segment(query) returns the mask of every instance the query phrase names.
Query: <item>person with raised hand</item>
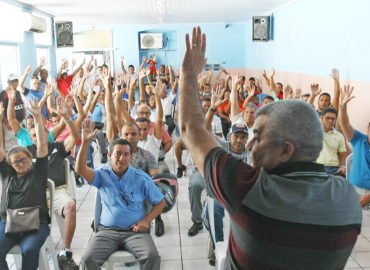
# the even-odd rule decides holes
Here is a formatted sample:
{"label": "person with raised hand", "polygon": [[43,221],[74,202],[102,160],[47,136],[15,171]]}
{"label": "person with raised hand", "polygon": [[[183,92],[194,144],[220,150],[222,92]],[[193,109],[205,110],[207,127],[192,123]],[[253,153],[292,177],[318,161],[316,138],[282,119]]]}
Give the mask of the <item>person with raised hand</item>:
{"label": "person with raised hand", "polygon": [[[205,180],[208,195],[216,198],[230,215],[230,231],[225,265],[225,269],[305,269],[310,268],[319,270],[344,268],[360,232],[362,220],[362,211],[355,191],[351,184],[341,177],[326,174],[322,165],[314,163],[323,145],[323,130],[317,114],[309,104],[296,99],[284,100],[265,105],[258,110],[253,131],[254,137],[247,147],[251,152],[253,167],[227,153],[205,127],[205,120],[200,105],[197,84],[197,77],[204,67],[205,61],[206,38],[199,27],[193,29],[192,42],[186,34],[186,50],[182,63],[179,96],[179,124],[180,134],[196,165]],[[309,249],[311,256],[306,256]]]}
{"label": "person with raised hand", "polygon": [[370,200],[370,159],[367,158],[370,152],[370,122],[368,123],[367,134],[362,133],[358,130],[354,129],[349,120],[347,109],[348,103],[355,98],[352,94],[354,88],[348,85],[341,90],[339,109],[339,123],[343,134],[347,140],[349,140],[353,148],[352,169],[346,174],[349,174],[349,181],[354,185],[356,190],[360,197],[361,206],[369,208]]}
{"label": "person with raised hand", "polygon": [[318,106],[316,110],[317,113],[319,117],[320,117],[324,109],[330,106],[331,104],[331,98],[330,94],[325,92],[321,93],[323,91],[322,90],[317,83],[312,83],[310,86],[310,96],[308,100],[308,103],[312,105],[314,108],[314,101],[317,96],[319,96],[318,102]]}
{"label": "person with raised hand", "polygon": [[[87,154],[89,145],[96,133],[93,124],[88,119],[83,123],[82,134],[82,144],[77,159],[77,172],[88,181],[90,185],[94,186],[99,190],[102,202],[102,210],[99,230],[92,238],[82,259],[82,264],[84,269],[91,270],[101,269],[101,265],[108,259],[111,254],[123,247],[134,254],[140,265],[142,270],[159,270],[161,259],[151,236],[148,232],[152,220],[161,213],[165,205],[164,197],[153,181],[151,177],[141,170],[131,167],[130,162],[132,158],[132,150],[131,145],[128,141],[119,138],[112,141],[109,146],[109,153],[110,165],[94,170],[86,166]],[[153,205],[151,211],[144,217],[144,199],[150,201]]]}
{"label": "person with raised hand", "polygon": [[[49,222],[49,212],[47,204],[46,192],[48,173],[48,163],[47,134],[44,129],[41,110],[37,97],[26,107],[35,120],[35,128],[36,132],[35,139],[38,148],[35,156],[36,162],[32,163],[32,155],[27,149],[21,146],[15,146],[10,149],[6,155],[2,147],[0,147],[0,173],[2,184],[2,191],[0,213],[0,269],[9,269],[6,260],[6,256],[10,249],[16,244],[20,245],[22,252],[22,269],[34,270],[38,269],[40,249],[50,233]],[[39,207],[39,220],[40,222],[39,229],[26,232],[14,233],[5,233],[7,214],[7,209],[17,209],[27,207]]]}

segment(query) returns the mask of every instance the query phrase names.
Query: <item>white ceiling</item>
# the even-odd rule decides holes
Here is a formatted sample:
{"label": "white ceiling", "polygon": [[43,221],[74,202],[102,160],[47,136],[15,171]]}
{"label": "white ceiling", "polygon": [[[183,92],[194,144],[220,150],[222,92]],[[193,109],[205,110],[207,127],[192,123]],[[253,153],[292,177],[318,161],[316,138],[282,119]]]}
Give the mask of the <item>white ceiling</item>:
{"label": "white ceiling", "polygon": [[248,21],[251,17],[261,15],[266,15],[279,8],[296,0],[20,0],[24,3],[33,7],[49,13],[55,16],[55,20],[71,20],[74,24],[81,25],[117,25],[140,24],[183,24],[206,23],[240,23]]}

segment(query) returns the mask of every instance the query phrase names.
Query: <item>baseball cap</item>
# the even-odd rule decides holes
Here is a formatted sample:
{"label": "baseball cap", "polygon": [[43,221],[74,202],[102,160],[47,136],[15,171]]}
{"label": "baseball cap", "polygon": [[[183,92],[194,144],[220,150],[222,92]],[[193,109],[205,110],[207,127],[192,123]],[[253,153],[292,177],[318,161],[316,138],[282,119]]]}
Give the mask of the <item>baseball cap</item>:
{"label": "baseball cap", "polygon": [[238,132],[243,132],[247,134],[248,134],[248,129],[246,125],[244,124],[234,124],[231,129],[230,135],[231,134]]}
{"label": "baseball cap", "polygon": [[19,79],[19,78],[17,74],[12,73],[8,75],[8,81],[20,80]]}

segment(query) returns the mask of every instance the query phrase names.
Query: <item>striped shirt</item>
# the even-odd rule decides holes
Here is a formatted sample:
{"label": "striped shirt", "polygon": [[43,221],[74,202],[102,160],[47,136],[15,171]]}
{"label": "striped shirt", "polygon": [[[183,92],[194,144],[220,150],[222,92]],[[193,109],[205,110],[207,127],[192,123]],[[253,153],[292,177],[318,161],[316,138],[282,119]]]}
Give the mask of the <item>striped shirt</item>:
{"label": "striped shirt", "polygon": [[208,153],[205,162],[204,171],[208,194],[216,198],[230,214],[231,220],[231,229],[225,267],[229,269],[277,270],[290,269],[334,270],[343,269],[360,232],[362,219],[362,213],[358,198],[351,184],[343,178],[326,174],[323,165],[309,162],[293,162],[280,165],[268,173],[263,169],[257,170],[226,152],[221,148],[215,148]]}

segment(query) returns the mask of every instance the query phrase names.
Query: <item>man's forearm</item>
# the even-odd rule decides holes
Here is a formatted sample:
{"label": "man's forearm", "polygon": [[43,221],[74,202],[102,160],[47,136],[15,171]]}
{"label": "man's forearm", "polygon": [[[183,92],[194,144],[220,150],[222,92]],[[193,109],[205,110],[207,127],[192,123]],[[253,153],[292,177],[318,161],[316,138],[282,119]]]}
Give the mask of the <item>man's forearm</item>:
{"label": "man's forearm", "polygon": [[165,145],[164,143],[163,151],[165,155],[171,148],[173,144],[172,140],[168,141]]}
{"label": "man's forearm", "polygon": [[76,161],[76,172],[81,175],[82,175],[84,171],[87,167],[86,165],[87,163],[87,157],[89,145],[89,144],[90,143],[83,140],[82,141]]}
{"label": "man's forearm", "polygon": [[158,203],[159,204],[153,206],[151,211],[150,212],[144,219],[145,220],[149,223],[154,219],[161,214],[165,206],[165,201],[163,198],[162,201]]}

